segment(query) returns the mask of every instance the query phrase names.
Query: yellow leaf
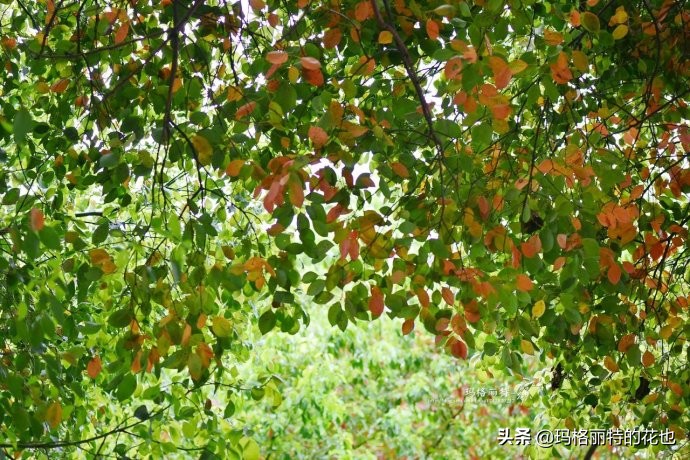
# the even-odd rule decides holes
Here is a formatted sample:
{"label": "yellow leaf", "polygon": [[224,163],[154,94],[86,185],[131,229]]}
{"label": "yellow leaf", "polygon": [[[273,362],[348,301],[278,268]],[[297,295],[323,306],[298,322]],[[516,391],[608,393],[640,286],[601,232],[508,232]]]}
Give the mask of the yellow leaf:
{"label": "yellow leaf", "polygon": [[548,29],[544,30],[544,38],[546,43],[552,46],[556,46],[563,42],[564,39],[562,34],[558,32]]}
{"label": "yellow leaf", "polygon": [[522,341],[521,339],[521,349],[524,353],[528,354],[533,355],[535,352],[534,348],[531,342],[523,339]]}
{"label": "yellow leaf", "polygon": [[45,421],[49,424],[51,428],[55,428],[59,425],[62,420],[62,408],[59,402],[53,402],[47,409],[45,415]]}
{"label": "yellow leaf", "polygon": [[393,39],[393,35],[390,31],[384,30],[385,31],[381,31],[378,38],[378,42],[381,44],[388,44],[392,43]]}
{"label": "yellow leaf", "polygon": [[588,67],[588,60],[586,55],[582,51],[574,50],[572,56],[573,62],[575,66],[579,71],[583,72],[587,71]]}
{"label": "yellow leaf", "polygon": [[616,24],[622,24],[628,20],[628,15],[624,7],[620,5],[616,10],[615,14],[611,17],[609,24],[611,25]]}
{"label": "yellow leaf", "polygon": [[109,258],[109,259],[103,262],[100,266],[100,267],[104,274],[110,274],[114,273],[117,269],[117,267],[113,261]]}
{"label": "yellow leaf", "polygon": [[211,327],[213,333],[219,337],[228,337],[232,332],[232,323],[224,317],[220,316],[215,316],[213,319],[213,323]]}
{"label": "yellow leaf", "polygon": [[242,93],[240,89],[234,86],[229,86],[228,89],[227,100],[232,102],[233,101],[238,101],[242,99]]}
{"label": "yellow leaf", "polygon": [[174,79],[172,85],[172,92],[173,94],[177,92],[182,86],[182,79],[178,77]]}
{"label": "yellow leaf", "polygon": [[544,300],[539,300],[533,305],[532,310],[532,317],[534,318],[538,318],[542,316],[544,314],[545,310],[545,304]]}
{"label": "yellow leaf", "polygon": [[205,166],[211,163],[210,162],[213,151],[212,147],[206,138],[200,135],[194,135],[191,140],[194,147],[196,151],[198,160],[201,165]]}
{"label": "yellow leaf", "polygon": [[666,325],[661,328],[660,332],[660,336],[663,340],[667,340],[672,336],[674,328],[670,325]]}
{"label": "yellow leaf", "polygon": [[295,67],[293,66],[288,69],[288,78],[291,83],[295,83],[299,77],[299,70]]}
{"label": "yellow leaf", "polygon": [[614,40],[618,40],[623,38],[627,35],[628,31],[628,26],[623,24],[621,24],[616,27],[612,33]]}
{"label": "yellow leaf", "polygon": [[509,68],[512,74],[514,75],[519,73],[525,70],[528,66],[528,64],[524,61],[519,59],[513,61],[509,63]]}
{"label": "yellow leaf", "polygon": [[97,265],[95,266],[101,265],[110,260],[109,254],[104,249],[96,248],[98,249],[93,249],[89,251],[90,258],[92,265]]}

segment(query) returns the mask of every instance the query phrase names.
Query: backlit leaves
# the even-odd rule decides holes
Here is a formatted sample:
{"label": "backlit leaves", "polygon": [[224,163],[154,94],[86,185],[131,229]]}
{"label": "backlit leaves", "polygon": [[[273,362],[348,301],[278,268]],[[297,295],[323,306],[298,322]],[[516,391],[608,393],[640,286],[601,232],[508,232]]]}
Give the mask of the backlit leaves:
{"label": "backlit leaves", "polygon": [[[35,5],[9,5],[3,20],[11,26],[1,39],[4,89],[0,101],[0,246],[2,361],[0,405],[13,411],[0,422],[18,440],[44,440],[49,427],[66,440],[95,435],[125,417],[96,411],[104,397],[124,402],[140,397],[152,415],[162,393],[187,401],[217,378],[222,385],[237,383],[232,364],[252,358],[250,333],[295,332],[310,322],[306,306],[316,305],[340,330],[374,318],[393,320],[404,336],[416,330],[438,336],[437,346],[452,356],[489,358],[494,371],[526,376],[532,363],[559,370],[565,380],[549,398],[548,423],[567,427],[615,424],[613,413],[642,424],[663,423],[657,413],[673,414],[668,425],[687,425],[687,416],[675,410],[689,390],[682,374],[687,350],[687,196],[690,186],[686,48],[690,21],[685,5],[664,1],[624,5],[516,2],[312,2],[301,0],[292,5],[253,0],[246,9],[205,2],[123,5],[107,2],[93,7],[49,1]],[[200,423],[190,408],[170,410],[188,425],[166,431],[191,437]],[[267,456],[240,435],[228,456]],[[165,455],[163,447],[179,442],[161,435],[161,444],[150,443],[132,455]],[[651,389],[632,404],[630,392],[643,373]],[[125,455],[109,440],[107,455]],[[585,401],[585,408],[567,407],[566,400]],[[94,415],[99,423],[75,431]],[[235,410],[233,401],[221,401],[229,414]],[[220,455],[220,448],[208,443],[209,453]],[[161,415],[150,432],[160,433]],[[94,394],[75,394],[83,386]]]}

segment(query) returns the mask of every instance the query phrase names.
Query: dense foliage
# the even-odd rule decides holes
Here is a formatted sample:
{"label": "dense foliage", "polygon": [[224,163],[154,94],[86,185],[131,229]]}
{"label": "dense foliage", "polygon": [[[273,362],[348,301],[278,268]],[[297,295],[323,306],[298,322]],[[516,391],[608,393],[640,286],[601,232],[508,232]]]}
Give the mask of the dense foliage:
{"label": "dense foliage", "polygon": [[690,91],[690,10],[683,1],[381,0],[284,1],[147,0],[0,0],[0,430],[5,454],[160,456],[163,451],[182,455],[257,458],[264,447],[234,421],[234,398],[244,394],[280,403],[286,367],[252,366],[257,331],[298,333],[315,314],[341,329],[386,315],[399,323],[403,335],[423,329],[436,336],[436,344],[460,360],[477,357],[500,373],[529,377],[528,362],[550,376],[538,393],[547,406],[550,426],[571,429],[643,426],[674,431],[678,446],[685,446],[690,390],[687,277],[690,175],[687,95]]}

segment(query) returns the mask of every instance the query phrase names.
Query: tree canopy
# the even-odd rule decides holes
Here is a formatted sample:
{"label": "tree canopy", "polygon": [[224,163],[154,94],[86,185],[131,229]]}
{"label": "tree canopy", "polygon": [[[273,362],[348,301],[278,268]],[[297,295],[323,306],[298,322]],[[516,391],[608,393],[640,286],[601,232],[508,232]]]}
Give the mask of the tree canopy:
{"label": "tree canopy", "polygon": [[[360,321],[396,320],[403,335],[424,330],[459,361],[475,356],[508,374],[527,377],[532,362],[553,375],[543,398],[555,423],[569,429],[643,426],[672,430],[679,445],[686,440],[690,391],[688,300],[689,150],[690,10],[684,1],[638,0],[537,1],[529,0],[252,0],[239,2],[212,0],[0,0],[0,427],[2,452],[29,456],[41,449],[57,449],[65,455],[93,454],[144,455],[175,451],[181,455],[259,458],[262,446],[232,423],[232,393],[280,399],[281,377],[268,367],[246,376],[237,367],[252,360],[256,334],[296,333],[311,321],[305,303],[340,330]],[[165,431],[171,421],[180,422],[180,434]],[[184,422],[199,413],[201,422]]]}

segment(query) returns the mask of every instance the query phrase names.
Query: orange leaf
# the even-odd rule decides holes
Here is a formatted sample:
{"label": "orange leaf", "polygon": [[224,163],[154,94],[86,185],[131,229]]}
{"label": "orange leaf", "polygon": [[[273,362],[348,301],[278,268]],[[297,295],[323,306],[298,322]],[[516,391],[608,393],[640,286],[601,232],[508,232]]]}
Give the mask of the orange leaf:
{"label": "orange leaf", "polygon": [[302,65],[303,69],[310,70],[318,70],[321,68],[321,64],[316,58],[306,56],[299,59]]}
{"label": "orange leaf", "polygon": [[408,319],[403,322],[401,329],[402,329],[402,333],[403,335],[407,335],[411,333],[414,329],[415,324],[414,319]]}
{"label": "orange leaf", "polygon": [[183,332],[180,344],[183,347],[187,345],[190,339],[192,330],[191,331],[191,326],[188,324],[186,324]]}
{"label": "orange leaf", "polygon": [[562,34],[558,32],[548,29],[544,30],[544,39],[547,44],[552,46],[556,46],[563,42],[564,39]]}
{"label": "orange leaf", "polygon": [[29,224],[32,231],[37,232],[43,229],[45,220],[43,212],[39,209],[35,208],[31,208],[30,215]]}
{"label": "orange leaf", "polygon": [[292,179],[289,184],[289,198],[292,205],[298,208],[302,206],[304,201],[304,191],[300,179]]}
{"label": "orange leaf", "polygon": [[196,327],[199,329],[203,329],[205,327],[207,319],[207,315],[203,313],[201,313],[197,319],[196,323]]}
{"label": "orange leaf", "polygon": [[59,425],[62,420],[62,408],[59,402],[53,402],[47,409],[45,415],[45,421],[49,424],[52,429],[55,429]]}
{"label": "orange leaf", "polygon": [[607,272],[607,276],[610,283],[614,285],[618,283],[621,277],[622,271],[621,273],[621,268],[614,262],[612,262]]}
{"label": "orange leaf", "polygon": [[138,373],[141,369],[142,368],[141,363],[141,358],[142,352],[140,349],[136,354],[132,362],[130,369],[130,371],[134,374]]}
{"label": "orange leaf", "polygon": [[312,70],[304,68],[303,71],[303,75],[306,81],[312,85],[318,87],[324,85],[324,78],[322,73],[320,69]]}
{"label": "orange leaf", "polygon": [[236,177],[240,175],[241,169],[244,165],[246,161],[241,159],[237,159],[232,161],[227,166],[225,171],[227,175],[231,177]]}
{"label": "orange leaf", "polygon": [[426,32],[430,39],[434,40],[438,39],[439,35],[439,27],[438,23],[431,19],[426,20]]}
{"label": "orange leaf", "polygon": [[95,379],[99,374],[101,372],[102,366],[101,360],[99,356],[95,356],[95,357],[91,359],[87,365],[87,373],[90,378]]}
{"label": "orange leaf", "polygon": [[530,258],[534,257],[538,253],[542,250],[542,244],[540,239],[538,235],[534,235],[526,242],[521,243],[521,250],[525,257]]}
{"label": "orange leaf", "polygon": [[50,89],[52,92],[59,93],[63,93],[67,88],[69,84],[69,79],[63,79],[52,85]]}
{"label": "orange leaf", "polygon": [[320,148],[324,146],[327,142],[329,137],[327,133],[323,128],[316,126],[311,126],[308,131],[308,137],[312,142],[315,148]]}
{"label": "orange leaf", "polygon": [[497,89],[501,89],[506,87],[512,77],[512,73],[507,63],[501,58],[497,56],[491,56],[489,59],[489,65],[494,75],[495,85]]}
{"label": "orange leaf", "polygon": [[607,369],[612,373],[618,372],[619,368],[617,364],[610,356],[606,356],[604,359],[604,364]]}
{"label": "orange leaf", "polygon": [[646,350],[642,357],[642,363],[645,367],[649,367],[653,365],[655,363],[655,359],[654,355],[650,352]]}
{"label": "orange leaf", "polygon": [[336,47],[340,42],[342,38],[342,33],[339,28],[335,28],[327,31],[324,35],[323,40],[323,44],[326,49],[332,49]]}
{"label": "orange leaf", "polygon": [[569,68],[566,54],[561,51],[555,63],[550,65],[552,76],[555,82],[559,84],[565,84],[574,77],[573,76]]}
{"label": "orange leaf", "polygon": [[489,215],[490,209],[488,201],[485,196],[481,195],[477,200],[478,208],[479,206],[480,216],[483,221],[486,221]]}
{"label": "orange leaf", "polygon": [[235,115],[235,119],[238,120],[250,114],[255,110],[256,106],[257,103],[255,101],[251,101],[239,107]]}
{"label": "orange leaf", "polygon": [[533,289],[533,283],[530,278],[526,275],[522,274],[518,274],[516,277],[516,285],[518,290],[525,292],[529,291]]}
{"label": "orange leaf", "polygon": [[114,39],[114,43],[117,44],[122,43],[126,38],[128,34],[129,30],[129,23],[125,22],[118,28],[115,34]]}
{"label": "orange leaf", "polygon": [[447,304],[451,306],[453,306],[455,302],[455,297],[452,291],[447,287],[443,287],[442,290],[442,297]]}
{"label": "orange leaf", "polygon": [[457,56],[448,60],[444,68],[444,74],[446,79],[449,80],[457,79],[461,76],[462,64],[462,58]]}
{"label": "orange leaf", "polygon": [[565,234],[558,234],[556,239],[557,241],[558,246],[562,249],[564,249],[566,248],[567,240],[567,235]]}
{"label": "orange leaf", "polygon": [[631,333],[626,335],[622,337],[618,344],[618,351],[624,353],[633,345],[635,344],[636,339],[636,335]]}
{"label": "orange leaf", "polygon": [[288,54],[284,51],[277,50],[279,51],[272,51],[266,54],[266,60],[270,63],[276,65],[281,65],[288,61]]}
{"label": "orange leaf", "polygon": [[409,176],[409,172],[406,166],[399,162],[394,162],[390,165],[394,173],[399,176],[403,178],[408,178]]}
{"label": "orange leaf", "polygon": [[365,20],[373,15],[373,9],[371,5],[370,1],[366,0],[358,3],[355,7],[354,13],[355,15],[355,19],[360,22]]}
{"label": "orange leaf", "polygon": [[383,294],[379,287],[375,286],[371,286],[371,296],[369,300],[369,309],[373,316],[374,317],[378,317],[383,313],[384,309],[384,299]]}
{"label": "orange leaf", "polygon": [[430,299],[428,294],[425,289],[421,288],[417,288],[415,292],[417,296],[421,306],[425,308],[428,308],[430,304]]}

